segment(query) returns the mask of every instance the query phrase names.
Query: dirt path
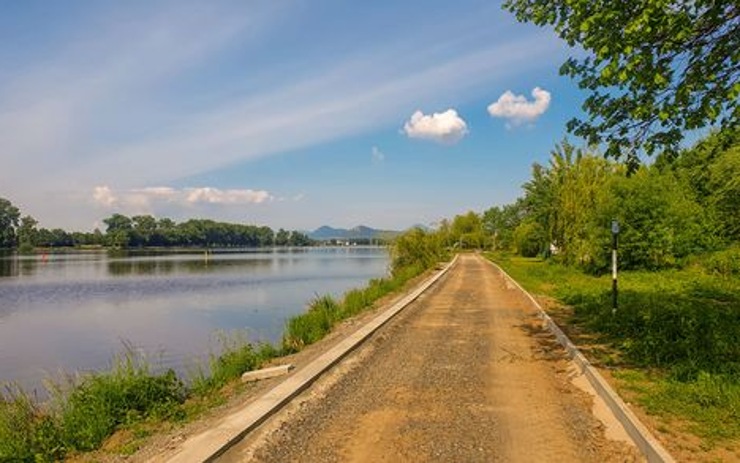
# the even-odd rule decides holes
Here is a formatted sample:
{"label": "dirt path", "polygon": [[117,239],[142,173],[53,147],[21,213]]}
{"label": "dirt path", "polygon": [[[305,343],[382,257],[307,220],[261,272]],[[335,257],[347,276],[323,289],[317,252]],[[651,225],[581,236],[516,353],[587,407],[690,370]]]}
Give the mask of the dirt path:
{"label": "dirt path", "polygon": [[506,462],[635,461],[635,448],[605,438],[603,425],[591,415],[591,398],[569,382],[568,362],[552,337],[542,331],[535,310],[520,292],[508,284],[499,272],[477,255],[462,255],[458,264],[432,291],[423,296],[387,327],[261,429],[230,450],[221,461],[306,462],[358,461],[377,462],[415,461]]}

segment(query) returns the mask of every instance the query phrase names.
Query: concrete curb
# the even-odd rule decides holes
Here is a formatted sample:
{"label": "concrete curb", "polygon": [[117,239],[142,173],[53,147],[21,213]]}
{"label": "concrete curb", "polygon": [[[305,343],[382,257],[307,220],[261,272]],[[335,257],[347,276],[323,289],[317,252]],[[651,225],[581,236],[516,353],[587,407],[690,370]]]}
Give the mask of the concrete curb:
{"label": "concrete curb", "polygon": [[191,437],[181,444],[174,455],[170,455],[165,461],[172,463],[208,462],[216,459],[232,446],[278,411],[292,399],[310,386],[318,377],[329,369],[420,296],[443,276],[457,262],[457,255],[450,263],[388,309],[320,356],[259,398],[242,409],[230,415],[213,428]]}
{"label": "concrete curb", "polygon": [[498,265],[486,259],[520,290],[524,293],[538,310],[543,322],[555,336],[581,370],[597,393],[601,397],[624,428],[627,433],[650,463],[675,463],[674,459],[634,414],[598,371],[561,330],[530,293],[525,290],[522,286]]}

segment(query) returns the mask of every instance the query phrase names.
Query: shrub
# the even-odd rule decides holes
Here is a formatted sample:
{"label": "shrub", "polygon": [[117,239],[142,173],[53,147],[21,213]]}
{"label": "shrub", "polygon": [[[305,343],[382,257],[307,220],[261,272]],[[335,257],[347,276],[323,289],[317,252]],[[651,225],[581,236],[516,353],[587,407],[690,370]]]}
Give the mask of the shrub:
{"label": "shrub", "polygon": [[17,387],[8,386],[4,397],[0,397],[0,461],[56,461],[62,459],[65,453],[58,427],[49,415],[44,412],[35,400]]}
{"label": "shrub", "polygon": [[185,387],[172,369],[162,374],[152,374],[146,364],[129,353],[116,361],[112,370],[106,373],[97,373],[84,377],[80,383],[75,385],[67,392],[61,391],[57,398],[59,418],[62,440],[67,448],[79,450],[91,450],[98,447],[102,441],[120,426],[151,417],[166,417],[176,413],[178,404],[184,401],[186,394]]}
{"label": "shrub", "polygon": [[288,320],[283,340],[283,349],[287,352],[296,352],[309,345],[319,340],[325,336],[333,326],[335,322],[340,320],[339,314],[341,309],[339,305],[329,294],[316,298],[309,304],[309,310],[305,313],[294,317]]}
{"label": "shrub", "polygon": [[218,355],[212,355],[209,364],[209,371],[206,373],[202,371],[198,372],[191,385],[193,392],[201,395],[225,385],[230,381],[239,377],[245,372],[261,368],[265,362],[279,355],[279,351],[269,343],[261,343],[256,346],[248,341],[243,333],[221,336],[222,348]]}
{"label": "shrub", "polygon": [[706,270],[711,273],[727,277],[740,275],[740,247],[734,247],[722,251],[718,251],[710,254],[700,261],[701,266]]}

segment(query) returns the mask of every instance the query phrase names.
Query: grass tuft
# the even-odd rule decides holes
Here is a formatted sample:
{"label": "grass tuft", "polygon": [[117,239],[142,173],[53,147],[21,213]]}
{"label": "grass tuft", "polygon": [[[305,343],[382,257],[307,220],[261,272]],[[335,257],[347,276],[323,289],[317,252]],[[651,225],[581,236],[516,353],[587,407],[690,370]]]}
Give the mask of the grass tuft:
{"label": "grass tuft", "polygon": [[221,349],[219,355],[211,355],[208,372],[201,371],[197,372],[191,383],[191,392],[199,397],[221,388],[231,381],[241,376],[245,372],[260,368],[268,361],[281,353],[272,345],[268,343],[263,343],[256,345],[250,343],[244,333],[235,333],[230,335],[224,334],[220,335]]}
{"label": "grass tuft", "polygon": [[80,383],[73,386],[68,392],[58,396],[58,420],[62,441],[66,448],[85,451],[97,448],[103,440],[120,427],[151,418],[169,418],[177,415],[181,403],[185,401],[186,391],[182,382],[172,369],[160,374],[153,374],[148,365],[132,354],[127,354],[116,361],[112,370],[105,373],[97,373],[84,377]]}
{"label": "grass tuft", "polygon": [[0,461],[55,461],[61,459],[64,455],[65,451],[59,435],[56,423],[44,411],[33,398],[16,386],[6,386],[5,393],[0,398]]}
{"label": "grass tuft", "polygon": [[146,419],[155,418],[167,418],[175,416],[185,398],[185,388],[172,369],[160,375],[151,373],[147,364],[129,352],[116,361],[111,371],[91,374],[64,386],[58,385],[52,387],[53,400],[43,407],[18,388],[8,388],[0,404],[0,461],[11,459],[22,461],[52,461],[61,459],[70,451],[83,451],[95,449],[118,428]]}
{"label": "grass tuft", "polygon": [[332,297],[327,295],[317,297],[310,303],[308,311],[300,315],[295,316],[288,320],[283,341],[283,350],[287,353],[297,352],[306,346],[311,344],[323,338],[337,322],[341,319],[340,315],[341,307]]}

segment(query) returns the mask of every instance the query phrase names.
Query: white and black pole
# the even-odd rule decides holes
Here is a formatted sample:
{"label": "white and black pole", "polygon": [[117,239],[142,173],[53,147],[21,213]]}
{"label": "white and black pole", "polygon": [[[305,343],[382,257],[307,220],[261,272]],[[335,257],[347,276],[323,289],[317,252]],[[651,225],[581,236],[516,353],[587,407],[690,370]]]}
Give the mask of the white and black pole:
{"label": "white and black pole", "polygon": [[618,302],[617,304],[618,294],[617,271],[617,255],[618,243],[619,225],[617,220],[612,220],[611,225],[611,230],[613,239],[612,242],[612,307],[612,313],[615,314],[617,310]]}

